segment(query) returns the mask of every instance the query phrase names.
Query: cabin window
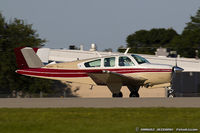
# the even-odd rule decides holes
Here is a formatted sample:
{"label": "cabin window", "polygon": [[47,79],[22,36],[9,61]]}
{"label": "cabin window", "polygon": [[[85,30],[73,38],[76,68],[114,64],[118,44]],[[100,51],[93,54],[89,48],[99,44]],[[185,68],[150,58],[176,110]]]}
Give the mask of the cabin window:
{"label": "cabin window", "polygon": [[114,67],[115,65],[115,57],[111,57],[109,58],[105,58],[104,61],[104,66],[107,67]]}
{"label": "cabin window", "polygon": [[134,66],[134,64],[129,57],[125,56],[121,56],[120,58],[119,56],[119,66]]}
{"label": "cabin window", "polygon": [[96,59],[98,60],[94,60],[89,62],[84,63],[85,67],[100,67],[101,65],[101,59]]}
{"label": "cabin window", "polygon": [[137,61],[138,64],[149,63],[149,61],[144,58],[140,56],[136,55],[132,54],[134,55],[130,55]]}

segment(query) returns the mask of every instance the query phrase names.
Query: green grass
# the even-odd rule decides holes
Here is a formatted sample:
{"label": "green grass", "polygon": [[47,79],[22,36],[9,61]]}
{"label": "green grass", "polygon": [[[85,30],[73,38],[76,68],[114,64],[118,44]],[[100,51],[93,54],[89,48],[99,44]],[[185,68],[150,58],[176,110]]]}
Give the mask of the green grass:
{"label": "green grass", "polygon": [[66,133],[82,132],[99,133],[131,133],[135,132],[135,127],[146,127],[157,128],[165,127],[172,128],[200,128],[200,108],[121,108],[105,109],[83,108],[59,108],[51,109],[53,108],[39,109],[23,109],[19,108],[15,109],[10,109],[4,108],[0,110],[0,132],[3,133]]}

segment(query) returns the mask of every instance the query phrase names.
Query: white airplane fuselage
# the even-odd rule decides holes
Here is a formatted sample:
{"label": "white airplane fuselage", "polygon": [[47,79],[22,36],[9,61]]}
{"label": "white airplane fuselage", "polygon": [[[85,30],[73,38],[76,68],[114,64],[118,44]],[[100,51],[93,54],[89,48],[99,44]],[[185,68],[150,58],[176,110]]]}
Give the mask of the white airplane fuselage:
{"label": "white airplane fuselage", "polygon": [[[134,64],[133,66],[119,66],[117,61],[115,62],[115,66],[108,67],[104,67],[103,60],[108,57],[94,58],[96,59],[81,60],[70,62],[63,63],[53,64],[48,65],[42,68],[32,69],[27,69],[17,70],[17,73],[29,76],[43,78],[58,80],[72,82],[82,83],[86,84],[97,85],[87,74],[89,72],[108,71],[122,74],[128,76],[133,77],[137,76],[138,77],[142,77],[146,79],[148,79],[143,83],[145,84],[154,85],[168,83],[171,81],[172,66],[168,65],[156,64],[146,63],[138,64],[136,60],[129,55],[122,55],[123,57],[125,56],[129,57]],[[96,60],[101,58],[101,62],[100,67],[90,67],[88,68],[84,66],[84,63],[89,61]],[[112,57],[118,58],[121,56],[114,56]]]}
{"label": "white airplane fuselage", "polygon": [[26,48],[19,48],[15,49],[16,58],[18,66],[21,69],[16,70],[17,73],[28,76],[42,78],[58,80],[69,82],[74,82],[87,84],[94,85],[105,85],[109,88],[113,95],[113,97],[121,97],[123,96],[120,90],[122,86],[127,86],[130,91],[130,97],[139,97],[138,91],[141,86],[152,86],[161,84],[170,83],[174,72],[178,72],[184,70],[176,66],[174,67],[169,65],[159,64],[153,64],[149,62],[144,58],[140,56],[132,54],[125,54],[109,56],[94,58],[90,59],[80,60],[70,62],[44,65],[36,54],[36,49]]}

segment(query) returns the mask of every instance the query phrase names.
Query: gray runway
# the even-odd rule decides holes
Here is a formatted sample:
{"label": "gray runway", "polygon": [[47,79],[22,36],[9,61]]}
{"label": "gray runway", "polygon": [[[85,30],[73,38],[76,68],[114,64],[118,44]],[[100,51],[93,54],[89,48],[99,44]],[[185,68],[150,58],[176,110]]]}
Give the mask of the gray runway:
{"label": "gray runway", "polygon": [[0,98],[0,108],[70,108],[75,107],[75,108],[79,107],[90,108],[124,108],[153,107],[189,107],[200,108],[200,98]]}

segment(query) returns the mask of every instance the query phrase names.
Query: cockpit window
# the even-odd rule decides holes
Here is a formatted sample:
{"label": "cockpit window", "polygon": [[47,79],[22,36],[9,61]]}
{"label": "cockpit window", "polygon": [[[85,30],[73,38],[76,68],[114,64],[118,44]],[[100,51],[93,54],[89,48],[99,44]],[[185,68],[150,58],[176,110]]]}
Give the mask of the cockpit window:
{"label": "cockpit window", "polygon": [[94,60],[89,62],[84,63],[85,67],[100,67],[101,65],[101,59],[96,59],[98,60]]}
{"label": "cockpit window", "polygon": [[132,54],[131,56],[136,60],[138,64],[149,63],[149,61],[142,57],[141,56]]}
{"label": "cockpit window", "polygon": [[129,57],[125,56],[121,56],[120,58],[119,56],[119,66],[134,66],[134,64]]}
{"label": "cockpit window", "polygon": [[104,66],[107,67],[114,67],[115,65],[115,57],[111,57],[109,58],[105,58],[104,61]]}

